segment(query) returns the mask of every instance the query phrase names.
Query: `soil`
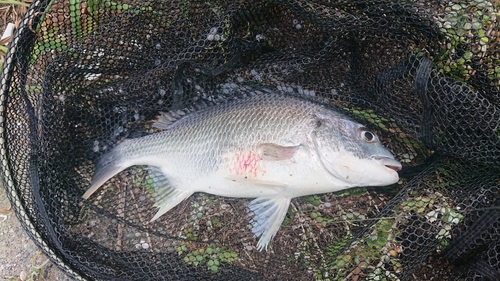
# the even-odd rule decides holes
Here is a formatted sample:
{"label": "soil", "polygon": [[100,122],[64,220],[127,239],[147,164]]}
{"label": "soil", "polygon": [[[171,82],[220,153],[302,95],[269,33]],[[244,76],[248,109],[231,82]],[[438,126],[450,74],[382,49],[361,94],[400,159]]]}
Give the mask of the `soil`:
{"label": "soil", "polygon": [[0,185],[0,281],[24,281],[51,280],[71,281],[71,279],[53,263],[49,259],[34,243],[22,227],[14,212],[10,208],[10,203],[6,196],[4,187]]}

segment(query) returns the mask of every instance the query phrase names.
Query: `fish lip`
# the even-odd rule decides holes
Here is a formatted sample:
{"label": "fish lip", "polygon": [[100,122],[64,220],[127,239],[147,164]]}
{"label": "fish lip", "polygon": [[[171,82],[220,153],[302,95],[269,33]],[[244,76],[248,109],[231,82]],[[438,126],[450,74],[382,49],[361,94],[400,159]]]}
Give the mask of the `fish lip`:
{"label": "fish lip", "polygon": [[392,158],[388,157],[374,157],[375,160],[386,167],[395,171],[396,172],[400,171],[402,168],[402,166],[400,162]]}

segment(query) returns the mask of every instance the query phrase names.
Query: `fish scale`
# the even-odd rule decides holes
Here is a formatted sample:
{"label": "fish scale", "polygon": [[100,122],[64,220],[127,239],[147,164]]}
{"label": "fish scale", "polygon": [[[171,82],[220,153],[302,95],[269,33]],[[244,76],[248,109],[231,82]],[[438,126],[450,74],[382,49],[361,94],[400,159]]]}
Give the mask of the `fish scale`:
{"label": "fish scale", "polygon": [[362,125],[353,121],[330,105],[308,98],[268,91],[221,102],[185,112],[162,113],[154,124],[163,131],[139,138],[125,140],[100,158],[91,185],[83,196],[86,200],[104,183],[122,170],[134,165],[147,165],[155,180],[156,205],[159,209],[152,221],[157,219],[195,192],[204,192],[220,196],[257,198],[248,205],[252,213],[253,233],[259,238],[257,249],[267,249],[272,238],[276,235],[288,209],[292,197],[336,191],[357,186],[382,186],[397,182],[399,178],[397,172],[401,167],[390,152],[385,149],[376,136]]}

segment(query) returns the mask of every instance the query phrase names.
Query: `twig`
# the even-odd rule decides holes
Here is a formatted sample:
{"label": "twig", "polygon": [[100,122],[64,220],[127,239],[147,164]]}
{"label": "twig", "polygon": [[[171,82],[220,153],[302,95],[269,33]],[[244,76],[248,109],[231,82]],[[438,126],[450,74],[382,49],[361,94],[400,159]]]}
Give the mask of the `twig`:
{"label": "twig", "polygon": [[1,208],[0,210],[0,214],[3,215],[8,215],[12,213],[11,206],[7,207],[9,208]]}

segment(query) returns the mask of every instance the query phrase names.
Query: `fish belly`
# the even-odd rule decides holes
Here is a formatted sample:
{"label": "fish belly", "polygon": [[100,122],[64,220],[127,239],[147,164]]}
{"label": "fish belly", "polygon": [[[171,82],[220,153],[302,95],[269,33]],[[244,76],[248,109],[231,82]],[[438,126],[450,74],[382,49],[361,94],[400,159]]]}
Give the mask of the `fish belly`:
{"label": "fish belly", "polygon": [[195,180],[190,179],[183,182],[184,189],[188,189],[194,192],[203,192],[226,197],[244,197],[248,198],[267,197],[285,197],[290,198],[307,195],[329,192],[347,188],[352,186],[340,180],[333,179],[322,169],[317,161],[306,148],[301,148],[293,158],[279,161],[267,160],[257,151],[249,150],[239,152],[223,153],[221,164],[217,170]]}

